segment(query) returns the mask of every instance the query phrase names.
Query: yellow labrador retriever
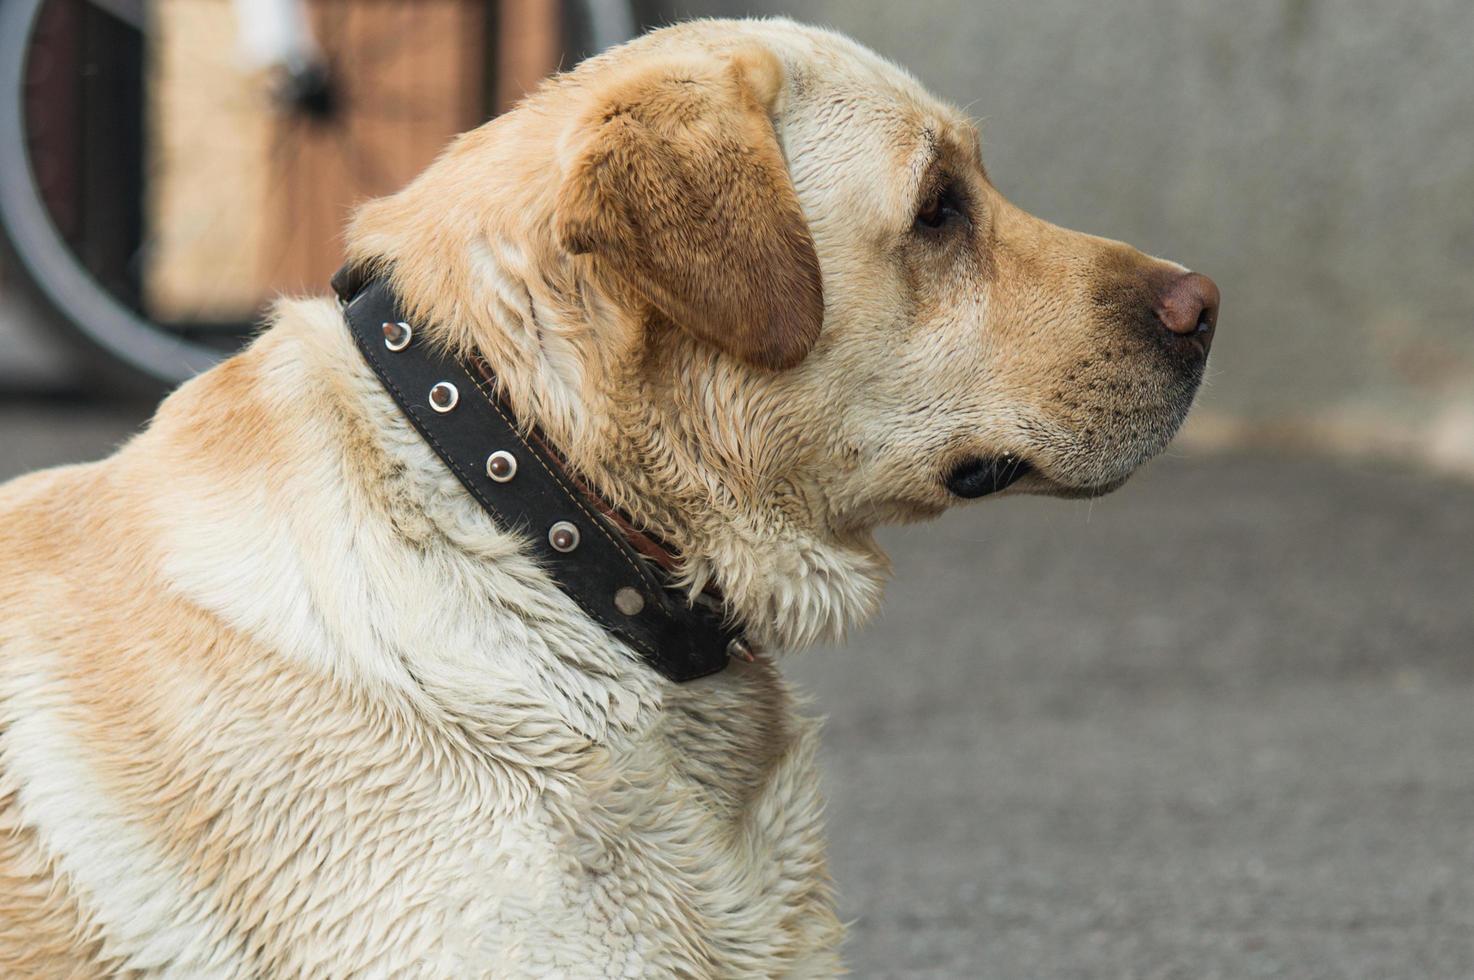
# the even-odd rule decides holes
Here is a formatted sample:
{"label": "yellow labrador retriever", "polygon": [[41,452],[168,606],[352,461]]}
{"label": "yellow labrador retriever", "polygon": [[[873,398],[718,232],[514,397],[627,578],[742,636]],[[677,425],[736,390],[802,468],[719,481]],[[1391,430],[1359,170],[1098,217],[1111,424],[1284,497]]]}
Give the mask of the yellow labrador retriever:
{"label": "yellow labrador retriever", "polygon": [[[567,595],[530,548],[542,531],[494,521],[394,402],[328,299],[283,302],[252,347],[169,396],[146,431],[105,462],[33,474],[0,490],[0,972],[7,976],[832,976],[841,970],[814,765],[815,731],[764,654],[686,684],[670,680]],[[778,20],[696,22],[653,33],[553,79],[517,110],[461,138],[401,194],[362,207],[347,239],[354,267],[384,277],[425,349],[489,367],[496,397],[609,515],[597,532],[660,543],[682,597],[713,595],[752,648],[788,651],[838,637],[876,610],[887,566],[871,532],[994,492],[1100,495],[1164,447],[1186,414],[1204,368],[1218,301],[1212,281],[1118,243],[1058,229],[1009,205],[987,179],[975,126],[890,63],[837,34]]]}

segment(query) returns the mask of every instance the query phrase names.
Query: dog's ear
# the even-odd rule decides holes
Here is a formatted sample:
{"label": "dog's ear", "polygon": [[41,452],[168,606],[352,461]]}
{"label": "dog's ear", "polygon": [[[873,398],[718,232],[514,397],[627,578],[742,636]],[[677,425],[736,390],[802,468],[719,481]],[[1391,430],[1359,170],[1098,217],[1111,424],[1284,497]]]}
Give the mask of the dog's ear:
{"label": "dog's ear", "polygon": [[748,363],[769,368],[789,368],[802,361],[817,340],[823,319],[822,283],[815,249],[768,116],[783,84],[783,66],[771,52],[754,46],[725,57],[707,55],[644,61],[597,90],[592,107],[568,141],[567,166],[556,205],[555,232],[562,247],[573,253],[586,253],[681,328]]}

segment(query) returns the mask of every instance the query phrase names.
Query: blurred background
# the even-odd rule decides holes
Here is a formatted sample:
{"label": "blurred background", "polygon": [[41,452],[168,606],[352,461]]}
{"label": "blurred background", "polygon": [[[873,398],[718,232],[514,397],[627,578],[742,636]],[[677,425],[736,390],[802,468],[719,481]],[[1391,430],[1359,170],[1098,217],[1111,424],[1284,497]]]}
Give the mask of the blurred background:
{"label": "blurred background", "polygon": [[850,956],[858,976],[1119,977],[1474,977],[1474,360],[1474,6],[1463,0],[1252,0],[1231,4],[1194,0],[910,0],[614,0],[0,0],[0,475],[100,456],[144,421],[162,391],[240,344],[269,295],[325,291],[349,206],[403,184],[453,135],[504,109],[546,73],[644,28],[691,16],[782,15],[838,28],[891,58],[980,120],[990,176],[1019,205],[1056,223],[1124,240],[1214,276],[1225,298],[1206,388],[1176,448],[1116,495],[1090,504],[1002,499],[887,535],[898,566],[886,615],[844,647],[800,659],[792,669],[831,719],[826,759],[837,880],[855,934]]}

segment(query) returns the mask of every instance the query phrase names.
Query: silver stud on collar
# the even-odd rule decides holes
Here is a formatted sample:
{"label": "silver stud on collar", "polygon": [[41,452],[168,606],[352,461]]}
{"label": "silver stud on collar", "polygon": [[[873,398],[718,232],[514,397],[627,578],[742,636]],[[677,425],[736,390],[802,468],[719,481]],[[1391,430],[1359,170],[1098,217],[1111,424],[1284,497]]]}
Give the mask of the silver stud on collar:
{"label": "silver stud on collar", "polygon": [[621,614],[632,617],[638,615],[643,609],[645,605],[645,599],[637,589],[626,586],[618,589],[614,595],[614,605]]}
{"label": "silver stud on collar", "polygon": [[455,385],[447,381],[441,381],[432,386],[429,393],[429,405],[438,413],[446,413],[455,408],[459,398],[459,392]]}
{"label": "silver stud on collar", "polygon": [[551,526],[548,535],[548,541],[553,549],[561,553],[569,553],[576,549],[580,541],[580,534],[578,528],[573,524],[567,521],[558,521]]}
{"label": "silver stud on collar", "polygon": [[517,460],[510,452],[503,450],[498,450],[488,456],[485,467],[488,477],[497,483],[505,483],[511,481],[517,472]]}
{"label": "silver stud on collar", "polygon": [[756,655],[751,645],[742,637],[735,637],[727,644],[727,652],[730,657],[750,663],[754,662]]}
{"label": "silver stud on collar", "polygon": [[408,322],[399,322],[383,322],[382,327],[385,346],[389,351],[398,352],[404,350],[412,340],[412,330]]}

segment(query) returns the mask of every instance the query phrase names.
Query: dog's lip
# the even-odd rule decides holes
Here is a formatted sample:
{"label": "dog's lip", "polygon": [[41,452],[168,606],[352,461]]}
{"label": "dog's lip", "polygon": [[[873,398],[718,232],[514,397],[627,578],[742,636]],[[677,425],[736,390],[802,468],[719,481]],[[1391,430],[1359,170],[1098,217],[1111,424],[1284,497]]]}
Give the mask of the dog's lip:
{"label": "dog's lip", "polygon": [[1066,485],[1050,480],[1046,481],[1047,488],[1044,492],[1048,495],[1065,499],[1092,499],[1107,495],[1118,489],[1128,481],[1132,474],[1127,474],[1118,478],[1101,483],[1084,485]]}
{"label": "dog's lip", "polygon": [[1011,452],[994,455],[965,457],[951,467],[944,479],[947,489],[954,495],[964,499],[975,499],[1003,491],[1034,471],[1033,465],[1020,455]]}
{"label": "dog's lip", "polygon": [[1128,481],[1130,474],[1095,484],[1078,484],[1061,481],[1017,453],[1001,453],[992,455],[970,455],[953,464],[943,481],[950,493],[964,499],[975,499],[999,493],[1028,478],[1030,491],[1068,499],[1089,499],[1112,493]]}

